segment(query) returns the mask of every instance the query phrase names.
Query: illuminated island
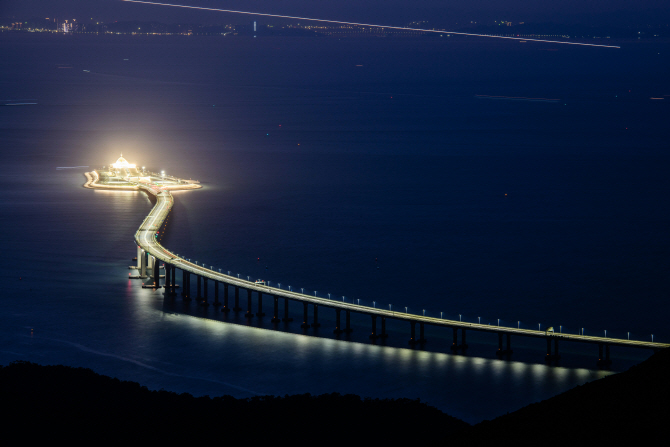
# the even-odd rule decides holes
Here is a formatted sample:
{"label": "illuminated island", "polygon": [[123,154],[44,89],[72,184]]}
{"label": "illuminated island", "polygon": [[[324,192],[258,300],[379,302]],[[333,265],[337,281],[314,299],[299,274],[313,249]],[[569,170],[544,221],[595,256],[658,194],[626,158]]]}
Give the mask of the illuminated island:
{"label": "illuminated island", "polygon": [[85,173],[87,180],[83,187],[94,189],[137,190],[143,189],[146,191],[155,195],[161,190],[181,190],[198,189],[202,187],[197,180],[186,180],[167,175],[164,172],[158,173],[147,171],[144,167],[139,168],[134,164],[130,163],[121,155],[116,162],[102,168]]}

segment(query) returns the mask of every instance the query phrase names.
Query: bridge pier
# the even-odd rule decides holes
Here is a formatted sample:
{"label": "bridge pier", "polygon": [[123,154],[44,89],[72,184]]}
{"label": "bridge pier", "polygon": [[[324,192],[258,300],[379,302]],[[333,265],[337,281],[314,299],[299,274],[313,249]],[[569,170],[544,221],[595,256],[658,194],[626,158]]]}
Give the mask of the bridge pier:
{"label": "bridge pier", "polygon": [[513,351],[511,348],[511,334],[507,333],[509,334],[506,334],[506,348],[505,353],[506,355],[510,355],[514,352]]}
{"label": "bridge pier", "polygon": [[197,301],[201,301],[202,299],[201,290],[202,282],[202,278],[200,275],[196,275],[197,281],[197,294],[196,299]]}
{"label": "bridge pier", "polygon": [[372,328],[371,333],[369,337],[371,339],[375,339],[378,337],[376,327],[376,322],[377,316],[375,315],[371,315],[372,323]]}
{"label": "bridge pier", "polygon": [[318,321],[318,306],[319,305],[315,304],[313,306],[313,314],[314,312],[313,318],[313,322],[311,326],[315,328],[317,328],[321,326],[321,325]]}
{"label": "bridge pier", "polygon": [[183,286],[182,288],[181,295],[183,299],[187,299],[188,295],[188,280],[187,280],[189,273],[182,269],[182,282]]}
{"label": "bridge pier", "polygon": [[171,290],[171,266],[167,264],[165,266],[165,275],[164,296],[168,296],[172,295]]}
{"label": "bridge pier", "polygon": [[209,305],[208,298],[208,279],[205,277],[203,277],[203,292],[204,294],[203,299],[201,304],[205,306],[207,306]]}
{"label": "bridge pier", "polygon": [[[606,367],[610,365],[611,365],[610,354],[609,344],[598,343],[599,351],[599,358],[597,364],[598,366],[602,367]],[[603,357],[603,346],[605,349],[605,354]]]}
{"label": "bridge pier", "polygon": [[170,292],[173,297],[176,296],[176,267],[173,263],[171,266],[171,288],[170,286],[171,291]]}
{"label": "bridge pier", "polygon": [[458,344],[458,328],[452,328],[452,338],[453,338],[451,347],[450,348],[453,352],[457,352],[460,347]]}
{"label": "bridge pier", "polygon": [[247,289],[247,312],[245,313],[245,317],[248,318],[253,318],[252,305],[252,291],[251,289]]}
{"label": "bridge pier", "polygon": [[552,347],[551,349],[552,342],[551,344],[552,340],[551,336],[546,338],[547,344],[547,353],[545,357],[546,362],[550,362],[553,360],[558,360],[560,359],[560,355],[558,353],[558,339],[554,337],[554,352],[552,355]]}
{"label": "bridge pier", "polygon": [[383,339],[387,338],[388,336],[388,334],[386,332],[386,319],[385,317],[381,317],[381,333],[379,336]]}
{"label": "bridge pier", "polygon": [[468,345],[466,341],[466,330],[467,329],[463,328],[461,330],[461,346],[464,353],[465,353],[465,351],[468,347]]}
{"label": "bridge pier", "polygon": [[229,288],[227,283],[223,283],[223,306],[221,310],[222,312],[226,312],[226,313],[230,311],[229,306],[229,298],[228,291],[229,293]]}
{"label": "bridge pier", "polygon": [[336,314],[336,326],[333,332],[338,335],[342,333],[340,316],[341,312],[341,309],[337,308],[335,308]]}
{"label": "bridge pier", "polygon": [[500,357],[503,355],[504,355],[503,344],[503,334],[502,332],[498,332],[498,351],[497,349],[496,354],[499,358]]}
{"label": "bridge pier", "polygon": [[281,320],[284,322],[288,322],[293,321],[293,318],[290,318],[289,315],[289,300],[290,299],[286,298],[284,300],[284,318]]}
{"label": "bridge pier", "polygon": [[416,337],[415,330],[416,322],[414,321],[410,321],[411,331],[411,336],[409,342],[410,345],[412,345],[416,344]]}
{"label": "bridge pier", "polygon": [[234,299],[234,306],[233,310],[236,312],[238,312],[243,309],[239,306],[239,288],[238,286],[234,286],[235,290]]}
{"label": "bridge pier", "polygon": [[346,333],[350,333],[354,330],[351,328],[350,321],[350,312],[351,311],[347,310],[345,312],[345,327],[344,332]]}
{"label": "bridge pier", "polygon": [[137,255],[136,259],[137,263],[137,269],[140,270],[142,265],[142,259],[143,251],[142,249],[138,244],[137,249]]}
{"label": "bridge pier", "polygon": [[160,287],[160,272],[158,260],[154,257],[152,255],[153,263],[152,273],[154,284],[154,288],[157,288],[156,289]]}
{"label": "bridge pier", "polygon": [[278,298],[277,296],[273,296],[274,302],[273,313],[273,317],[271,320],[271,322],[276,323],[280,321],[280,319],[278,316],[279,313]]}
{"label": "bridge pier", "polygon": [[303,302],[303,323],[301,324],[301,328],[306,329],[310,327],[310,325],[308,321],[308,304],[307,302]]}
{"label": "bridge pier", "polygon": [[219,298],[219,283],[218,281],[214,281],[214,306],[218,306],[220,305]]}
{"label": "bridge pier", "polygon": [[262,310],[262,292],[257,292],[258,296],[258,311],[256,314],[256,316],[261,317],[265,316],[265,314]]}
{"label": "bridge pier", "polygon": [[424,336],[424,323],[420,323],[419,325],[420,329],[420,333],[419,342],[420,343],[422,344],[427,342],[427,340]]}
{"label": "bridge pier", "polygon": [[140,278],[146,278],[147,276],[147,258],[148,254],[142,249],[141,249],[140,270]]}

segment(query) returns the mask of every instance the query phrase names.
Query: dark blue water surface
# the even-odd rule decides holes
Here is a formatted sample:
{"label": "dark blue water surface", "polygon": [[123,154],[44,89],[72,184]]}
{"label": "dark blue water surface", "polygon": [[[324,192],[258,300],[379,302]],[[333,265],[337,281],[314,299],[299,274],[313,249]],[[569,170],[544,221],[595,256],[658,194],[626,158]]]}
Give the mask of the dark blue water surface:
{"label": "dark blue water surface", "polygon": [[[374,397],[417,397],[469,423],[491,418],[609,373],[595,369],[596,347],[563,344],[560,366],[544,365],[544,341],[513,339],[514,355],[508,362],[495,359],[496,336],[470,333],[468,356],[447,354],[451,333],[428,327],[426,349],[409,349],[406,324],[389,323],[390,337],[381,345],[368,341],[369,318],[354,316],[350,343],[333,338],[334,312],[321,309],[322,328],[301,332],[297,304],[294,323],[273,326],[267,318],[251,320],[180,302],[164,303],[162,295],[126,278],[135,252],[133,234],[153,204],[142,193],[94,191],[82,188],[84,169],[55,169],[83,165],[98,167],[114,162],[121,152],[132,163],[203,182],[201,191],[178,192],[163,242],[169,249],[204,264],[335,298],[434,316],[532,328],[553,326],[567,332],[637,338],[669,342],[669,156],[670,48],[666,43],[622,42],[621,50],[450,38],[381,39],[77,36],[0,33],[0,99],[38,103],[34,105],[0,107],[1,267],[0,364],[19,359],[90,367],[95,371],[159,388],[202,395],[235,395],[342,392]],[[613,348],[614,372],[646,359],[650,352]],[[540,101],[483,97],[479,95],[549,99]]]}

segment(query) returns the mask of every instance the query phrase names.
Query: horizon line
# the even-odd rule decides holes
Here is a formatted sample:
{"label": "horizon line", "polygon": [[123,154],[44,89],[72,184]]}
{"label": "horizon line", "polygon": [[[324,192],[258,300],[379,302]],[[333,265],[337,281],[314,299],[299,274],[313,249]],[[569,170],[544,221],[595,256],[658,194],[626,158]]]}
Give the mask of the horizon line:
{"label": "horizon line", "polygon": [[578,42],[570,42],[540,39],[502,36],[472,33],[459,32],[440,30],[435,30],[384,25],[370,24],[313,18],[274,14],[212,8],[164,3],[152,2],[141,0],[121,0],[119,1],[161,6],[166,6],[200,10],[237,14],[281,18],[331,23],[379,28],[426,32],[491,38],[526,41],[550,43],[596,47],[620,49],[621,46],[597,44],[593,44]]}

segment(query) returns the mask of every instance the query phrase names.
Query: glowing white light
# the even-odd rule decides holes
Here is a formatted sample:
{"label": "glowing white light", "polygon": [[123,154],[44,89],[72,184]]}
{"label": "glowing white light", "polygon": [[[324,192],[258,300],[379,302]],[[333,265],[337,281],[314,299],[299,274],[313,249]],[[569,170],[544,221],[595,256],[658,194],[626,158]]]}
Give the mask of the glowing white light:
{"label": "glowing white light", "polygon": [[515,37],[497,36],[482,34],[458,32],[439,30],[434,30],[382,25],[360,23],[311,18],[283,15],[251,12],[192,6],[142,1],[140,0],[123,0],[121,1],[153,5],[176,7],[201,10],[258,16],[282,18],[311,21],[349,25],[370,27],[388,29],[407,30],[412,31],[472,36],[524,41],[530,41],[574,45],[589,46],[593,47],[620,48],[619,46],[593,44],[574,42],[555,41],[549,40]]}

